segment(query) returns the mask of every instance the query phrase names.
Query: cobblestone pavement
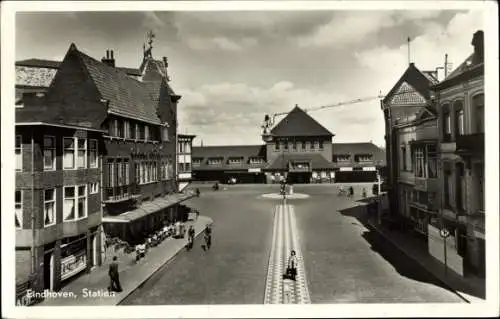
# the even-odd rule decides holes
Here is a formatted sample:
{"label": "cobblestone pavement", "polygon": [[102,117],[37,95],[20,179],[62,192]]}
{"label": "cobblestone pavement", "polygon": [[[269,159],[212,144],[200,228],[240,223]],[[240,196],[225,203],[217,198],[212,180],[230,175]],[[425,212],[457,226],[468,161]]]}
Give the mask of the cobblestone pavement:
{"label": "cobblestone pavement", "polygon": [[[309,194],[309,198],[286,201],[293,208],[294,232],[297,236],[284,236],[287,247],[299,247],[304,263],[304,274],[311,303],[375,303],[426,302],[462,302],[460,298],[420,266],[401,252],[382,236],[362,225],[354,215],[360,209],[352,198],[338,197],[335,188],[331,186],[320,186],[296,185],[295,192]],[[201,249],[202,240],[198,239],[193,250],[181,253],[122,303],[130,305],[233,304],[265,304],[266,287],[273,244],[274,214],[281,201],[262,198],[262,194],[278,191],[278,185],[225,186],[218,192],[211,191],[208,185],[202,188],[202,197],[190,200],[188,204],[214,220],[213,246],[208,252]],[[294,243],[292,237],[300,239]],[[356,189],[356,194],[360,194],[360,189]]]}

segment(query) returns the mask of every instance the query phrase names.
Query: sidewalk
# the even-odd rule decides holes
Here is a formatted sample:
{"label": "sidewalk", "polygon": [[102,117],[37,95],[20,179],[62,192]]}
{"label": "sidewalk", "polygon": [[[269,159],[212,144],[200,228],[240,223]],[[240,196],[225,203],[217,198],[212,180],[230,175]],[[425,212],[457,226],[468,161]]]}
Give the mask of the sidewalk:
{"label": "sidewalk", "polygon": [[[117,305],[134,291],[166,263],[184,249],[187,242],[187,238],[183,239],[166,238],[162,243],[155,247],[151,248],[145,258],[136,263],[135,260],[135,253],[130,254],[126,254],[122,251],[112,252],[107,254],[106,261],[99,267],[95,269],[88,274],[83,275],[71,282],[61,289],[60,292],[75,293],[70,297],[48,298],[35,306],[69,306],[73,305],[84,306],[108,306]],[[120,281],[122,285],[123,291],[112,296],[104,296],[107,292],[107,287],[109,286],[108,267],[113,255],[117,256],[119,261]],[[214,223],[209,217],[203,216],[199,216],[196,221],[189,221],[185,223],[187,227],[194,225],[196,236],[200,235],[203,231],[207,224]],[[94,297],[84,293],[85,289],[93,293]]]}
{"label": "sidewalk", "polygon": [[428,253],[427,249],[424,249],[421,244],[417,243],[416,239],[407,234],[396,231],[391,231],[379,226],[375,217],[367,217],[367,221],[369,225],[392,243],[407,255],[431,273],[438,279],[458,294],[463,299],[470,303],[485,302],[485,279],[473,276],[463,277],[449,268],[445,276],[444,265]]}

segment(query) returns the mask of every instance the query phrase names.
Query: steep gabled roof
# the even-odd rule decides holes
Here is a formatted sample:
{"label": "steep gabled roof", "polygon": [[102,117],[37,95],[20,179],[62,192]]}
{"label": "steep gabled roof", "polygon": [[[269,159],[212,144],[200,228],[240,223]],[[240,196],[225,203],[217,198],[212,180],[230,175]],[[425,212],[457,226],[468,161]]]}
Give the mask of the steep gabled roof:
{"label": "steep gabled roof", "polygon": [[160,120],[157,114],[158,99],[161,82],[155,83],[142,83],[128,76],[123,72],[114,68],[91,57],[78,50],[73,43],[68,51],[77,55],[84,66],[100,94],[102,98],[109,101],[108,108],[109,112],[126,117],[138,119],[153,124],[160,124]]}
{"label": "steep gabled roof", "polygon": [[275,136],[287,137],[290,136],[334,136],[334,135],[310,116],[303,110],[296,105],[295,108],[271,130],[271,134]]}
{"label": "steep gabled roof", "polygon": [[[22,60],[20,61],[16,61],[15,65],[18,66],[32,67],[39,68],[46,68],[57,69],[60,67],[61,61],[50,60],[42,59],[31,58],[31,59]],[[116,70],[117,69],[124,72],[129,75],[136,76],[140,76],[141,74],[140,70],[135,68],[121,67],[116,67]]]}
{"label": "steep gabled roof", "polygon": [[[414,103],[420,104],[426,101],[430,98],[430,87],[434,85],[437,80],[425,72],[421,72],[412,62],[383,100],[384,104],[390,105],[394,98],[395,102],[411,105]],[[398,98],[400,94],[402,98]]]}

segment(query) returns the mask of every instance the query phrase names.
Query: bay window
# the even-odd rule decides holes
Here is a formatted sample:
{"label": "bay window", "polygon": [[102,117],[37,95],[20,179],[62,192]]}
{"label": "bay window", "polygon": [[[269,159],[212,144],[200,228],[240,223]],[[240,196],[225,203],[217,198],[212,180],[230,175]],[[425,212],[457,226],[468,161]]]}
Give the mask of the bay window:
{"label": "bay window", "polygon": [[54,189],[48,189],[44,191],[44,226],[49,226],[55,224],[56,204],[56,190]]}
{"label": "bay window", "polygon": [[75,141],[74,137],[66,138],[67,137],[63,138],[63,168],[66,169],[73,169],[75,166]]}
{"label": "bay window", "polygon": [[15,140],[15,150],[16,166],[16,170],[22,170],[22,136],[20,135],[16,135]]}
{"label": "bay window", "polygon": [[22,192],[21,190],[17,190],[16,192],[15,190],[15,227],[18,228],[22,228],[23,223],[23,219],[22,200]]}
{"label": "bay window", "polygon": [[56,168],[56,152],[55,137],[51,136],[44,136],[43,148],[44,160],[44,170],[48,171],[51,170],[55,170]]}

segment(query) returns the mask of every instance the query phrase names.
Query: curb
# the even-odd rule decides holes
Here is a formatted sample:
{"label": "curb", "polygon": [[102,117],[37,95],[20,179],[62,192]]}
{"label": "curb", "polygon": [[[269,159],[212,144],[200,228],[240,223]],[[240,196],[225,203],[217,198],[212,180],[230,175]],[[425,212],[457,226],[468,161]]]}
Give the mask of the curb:
{"label": "curb", "polygon": [[461,299],[467,303],[471,304],[471,301],[469,300],[459,292],[452,287],[446,282],[435,274],[416,258],[409,254],[406,250],[402,248],[392,240],[385,234],[376,226],[374,225],[370,219],[367,219],[367,222],[370,227],[375,230],[382,236],[407,256],[413,260],[440,282],[454,293]]}
{"label": "curb", "polygon": [[[167,260],[162,264],[155,270],[148,275],[145,279],[140,281],[138,285],[129,292],[127,294],[123,294],[123,297],[115,303],[115,307],[119,305],[136,291],[140,288],[143,287],[146,282],[150,280],[151,277],[157,273],[164,267],[170,263],[179,253],[185,251],[186,249],[186,245],[183,246],[183,247],[176,252]],[[203,232],[203,228],[199,233],[195,234],[195,241]],[[211,225],[213,224],[213,220],[209,218],[207,225]]]}

